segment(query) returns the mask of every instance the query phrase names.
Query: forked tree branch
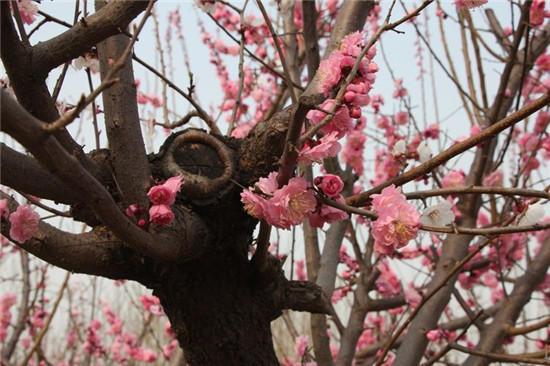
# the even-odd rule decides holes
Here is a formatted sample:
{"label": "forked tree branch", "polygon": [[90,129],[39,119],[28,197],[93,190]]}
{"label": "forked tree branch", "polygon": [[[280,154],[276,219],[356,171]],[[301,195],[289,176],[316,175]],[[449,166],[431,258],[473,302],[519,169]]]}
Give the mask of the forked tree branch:
{"label": "forked tree branch", "polygon": [[[146,193],[151,183],[151,173],[146,154],[141,128],[137,104],[137,95],[131,57],[133,44],[151,11],[152,2],[147,2],[149,5],[139,26],[131,40],[122,34],[114,35],[97,44],[102,82],[108,82],[114,75],[120,80],[102,93],[105,117],[105,124],[114,174],[122,195],[123,205],[138,204],[142,207],[148,207]],[[95,0],[97,14],[112,7],[116,2],[107,4],[103,1]],[[118,65],[120,69],[115,71]]]}
{"label": "forked tree branch", "polygon": [[119,34],[128,26],[131,21],[147,8],[148,1],[111,1],[106,6],[87,17],[82,19],[70,29],[47,41],[39,43],[32,48],[33,60],[33,64],[32,69],[34,74],[45,77],[49,71],[66,62],[78,57],[102,41],[111,36]]}
{"label": "forked tree branch", "polygon": [[1,117],[3,122],[1,128],[28,149],[40,162],[47,161],[51,163],[55,169],[55,174],[68,185],[69,185],[82,197],[82,201],[95,212],[102,222],[112,230],[115,235],[129,247],[142,254],[161,261],[174,262],[193,255],[193,249],[204,235],[198,222],[185,228],[185,235],[177,239],[171,235],[159,233],[154,235],[141,229],[130,221],[119,208],[107,190],[79,164],[75,158],[67,153],[55,139],[44,131],[39,121],[18,105],[6,91],[1,90],[2,102]]}
{"label": "forked tree branch", "polygon": [[10,148],[4,144],[0,142],[0,183],[14,189],[31,195],[61,203],[72,204],[77,202],[81,199],[73,190],[54,175],[42,167],[38,161],[26,155],[16,151]]}

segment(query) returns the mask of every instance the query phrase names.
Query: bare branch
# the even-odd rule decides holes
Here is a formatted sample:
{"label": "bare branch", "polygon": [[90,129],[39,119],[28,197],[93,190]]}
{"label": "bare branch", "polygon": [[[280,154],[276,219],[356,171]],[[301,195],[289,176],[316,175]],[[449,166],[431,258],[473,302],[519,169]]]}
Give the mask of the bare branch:
{"label": "bare branch", "polygon": [[79,56],[108,37],[121,33],[121,30],[126,28],[133,19],[146,9],[148,2],[142,1],[113,1],[86,18],[82,18],[78,23],[68,30],[61,34],[47,41],[39,43],[32,48],[33,60],[33,72],[39,75],[46,76],[49,71],[58,66]]}
{"label": "bare branch", "polygon": [[79,201],[79,197],[74,191],[55,176],[42,167],[35,159],[12,149],[0,142],[0,183],[16,190],[39,197],[52,200],[61,203],[73,204]]}
{"label": "bare branch", "polygon": [[[121,192],[124,205],[137,204],[147,208],[148,202],[146,193],[150,185],[151,174],[142,135],[137,104],[136,90],[131,57],[133,45],[151,12],[153,1],[149,1],[146,11],[131,40],[124,35],[111,36],[98,44],[98,51],[102,81],[102,85],[110,82],[116,74],[120,81],[103,92],[106,131],[111,152],[113,170]],[[97,0],[95,5],[99,12],[113,4],[111,3],[103,7],[103,1]],[[113,65],[112,60],[117,60]],[[97,89],[101,89],[101,84]]]}

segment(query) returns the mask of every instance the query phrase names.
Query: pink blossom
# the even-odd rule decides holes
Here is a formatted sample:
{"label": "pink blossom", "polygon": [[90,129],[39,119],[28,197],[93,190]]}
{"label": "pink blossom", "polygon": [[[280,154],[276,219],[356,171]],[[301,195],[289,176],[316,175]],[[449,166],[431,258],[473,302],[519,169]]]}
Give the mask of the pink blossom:
{"label": "pink blossom", "polygon": [[147,311],[154,315],[163,315],[163,310],[158,297],[151,295],[141,295],[139,299],[146,311]]}
{"label": "pink blossom", "polygon": [[323,176],[316,177],[314,181],[315,185],[319,187],[324,194],[332,198],[338,196],[341,192],[344,187],[344,183],[340,177],[336,175],[332,174],[327,174]]}
{"label": "pink blossom", "polygon": [[155,205],[151,206],[149,210],[149,214],[151,222],[157,225],[169,225],[174,220],[175,216],[170,207],[166,205],[160,204],[162,205]]}
{"label": "pink blossom", "polygon": [[253,124],[249,123],[243,123],[239,125],[231,132],[231,136],[235,138],[244,138],[247,136],[254,126]]}
{"label": "pink blossom", "polygon": [[[353,129],[352,120],[350,116],[348,107],[345,105],[341,105],[335,112],[330,122],[322,127],[321,131],[328,134],[335,131],[338,132],[338,137],[341,137]],[[315,125],[320,123],[328,115],[323,111],[331,111],[335,104],[335,99],[327,99],[321,104],[320,109],[322,110],[312,110],[307,113],[307,118]]]}
{"label": "pink blossom", "polygon": [[304,163],[309,163],[313,162],[322,163],[322,160],[329,157],[333,157],[337,155],[341,148],[340,144],[337,137],[338,133],[336,132],[332,132],[322,137],[317,145],[311,146],[309,144],[305,144],[299,152],[298,161]]}
{"label": "pink blossom", "polygon": [[542,71],[550,71],[550,54],[548,53],[544,53],[537,58],[535,62],[536,66]]}
{"label": "pink blossom", "polygon": [[[309,215],[308,217],[310,224],[314,227],[323,227],[324,223],[330,223],[347,219],[350,215],[348,213],[337,208],[327,205],[323,204],[314,212]],[[340,196],[335,200],[338,202],[345,203],[344,198]]]}
{"label": "pink blossom", "polygon": [[400,125],[404,125],[408,123],[409,119],[409,115],[408,112],[404,111],[400,111],[395,114],[394,117],[395,122]]}
{"label": "pink blossom", "polygon": [[243,203],[245,211],[250,215],[256,218],[261,219],[265,218],[266,214],[267,208],[268,203],[266,199],[251,191],[247,189],[241,192],[241,202]]}
{"label": "pink blossom", "polygon": [[502,187],[503,181],[503,174],[502,170],[496,170],[484,177],[483,183],[485,186],[494,187]]}
{"label": "pink blossom", "polygon": [[408,91],[407,90],[403,85],[403,79],[396,79],[394,82],[394,86],[395,88],[393,94],[393,98],[402,98],[407,96],[408,95]]}
{"label": "pink blossom", "polygon": [[296,338],[295,351],[297,359],[302,359],[304,356],[307,350],[309,340],[308,336],[299,336]]}
{"label": "pink blossom", "polygon": [[430,125],[423,131],[424,138],[438,139],[439,137],[440,130],[439,125],[438,123],[434,123]]}
{"label": "pink blossom", "polygon": [[461,170],[452,170],[442,179],[441,183],[443,188],[454,188],[461,187],[465,186],[465,173]]}
{"label": "pink blossom", "polygon": [[180,189],[184,178],[180,175],[180,176],[171,177],[162,184],[151,187],[148,193],[149,199],[153,205],[171,205],[175,203],[176,196]]}
{"label": "pink blossom", "polygon": [[297,280],[302,281],[303,281],[307,280],[307,276],[305,268],[305,261],[303,260],[296,260],[295,263],[295,271]]}
{"label": "pink blossom", "polygon": [[178,348],[178,341],[175,339],[173,339],[167,344],[162,347],[162,351],[165,358],[165,359],[170,360]]}
{"label": "pink blossom", "polygon": [[381,260],[377,267],[380,272],[380,275],[376,281],[377,290],[384,296],[393,296],[399,294],[401,291],[401,284],[397,276],[390,266],[386,260]]}
{"label": "pink blossom", "polygon": [[362,49],[365,45],[365,32],[356,31],[345,36],[342,40],[340,46],[340,51],[345,55],[351,56],[356,58],[361,54]]}
{"label": "pink blossom", "polygon": [[1,295],[0,296],[0,343],[4,342],[7,336],[8,332],[8,328],[10,324],[11,320],[11,307],[16,304],[17,296],[13,293],[6,293]]}
{"label": "pink blossom", "polygon": [[157,357],[156,353],[152,350],[141,347],[137,347],[130,350],[130,356],[135,360],[144,362],[151,363],[156,361]]}
{"label": "pink blossom", "polygon": [[295,177],[290,179],[288,184],[275,192],[272,200],[273,205],[281,209],[272,211],[268,211],[267,221],[276,226],[288,229],[292,225],[298,225],[304,220],[305,216],[314,210],[317,203],[312,191],[308,187],[307,181],[300,177]]}
{"label": "pink blossom", "polygon": [[530,15],[529,19],[532,27],[537,27],[543,24],[545,16],[545,0],[534,0],[531,5],[530,10]]}
{"label": "pink blossom", "polygon": [[9,216],[9,220],[11,225],[9,234],[12,240],[22,243],[32,238],[36,234],[38,230],[38,226],[40,217],[29,205],[21,205]]}
{"label": "pink blossom", "polygon": [[329,57],[321,61],[319,67],[318,72],[320,83],[321,91],[326,95],[328,95],[338,83],[342,75],[341,70],[341,62],[344,56],[337,52],[333,52]]}
{"label": "pink blossom", "polygon": [[18,0],[17,3],[18,8],[21,19],[25,24],[31,24],[35,21],[38,11],[38,7],[34,1],[30,0]]}
{"label": "pink blossom", "polygon": [[440,329],[434,329],[432,330],[431,330],[426,333],[426,337],[429,341],[433,342],[441,340],[443,335]]}
{"label": "pink blossom", "polygon": [[550,112],[544,111],[540,111],[542,112],[539,112],[536,118],[534,130],[535,133],[539,134],[543,134],[547,129],[550,123]]}
{"label": "pink blossom", "polygon": [[416,236],[418,230],[420,214],[417,212],[416,208],[407,202],[405,196],[393,185],[383,189],[381,193],[373,195],[373,202],[372,207],[379,217],[374,222],[372,228],[372,233],[375,240],[375,250],[381,254],[391,255],[395,250],[404,246],[412,239]]}
{"label": "pink blossom", "polygon": [[470,9],[482,6],[488,2],[488,0],[455,0],[455,5],[459,10],[466,9]]}
{"label": "pink blossom", "polygon": [[277,179],[279,173],[275,171],[270,173],[267,177],[268,178],[260,178],[256,185],[264,194],[269,195],[273,195],[274,193],[279,187]]}
{"label": "pink blossom", "polygon": [[3,218],[7,219],[9,215],[8,199],[0,199],[0,219]]}

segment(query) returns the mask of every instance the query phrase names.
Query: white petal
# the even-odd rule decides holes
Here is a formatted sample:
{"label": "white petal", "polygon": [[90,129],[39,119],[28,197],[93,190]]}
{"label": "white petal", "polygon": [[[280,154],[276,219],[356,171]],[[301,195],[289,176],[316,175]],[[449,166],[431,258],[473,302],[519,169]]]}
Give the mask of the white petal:
{"label": "white petal", "polygon": [[395,156],[402,155],[400,154],[405,154],[407,146],[405,140],[400,140],[396,142],[393,148],[392,153]]}
{"label": "white petal", "polygon": [[420,223],[424,225],[435,226],[446,226],[450,224],[455,221],[455,216],[452,210],[452,204],[448,201],[443,201],[435,205],[428,207],[422,214],[420,218]]}
{"label": "white petal", "polygon": [[539,203],[535,203],[537,204],[530,205],[524,215],[519,221],[518,226],[529,226],[534,225],[541,221],[545,214],[544,207]]}
{"label": "white petal", "polygon": [[423,163],[430,159],[432,155],[432,152],[429,146],[426,141],[422,141],[419,145],[417,149],[417,151],[419,156],[419,160],[422,164]]}

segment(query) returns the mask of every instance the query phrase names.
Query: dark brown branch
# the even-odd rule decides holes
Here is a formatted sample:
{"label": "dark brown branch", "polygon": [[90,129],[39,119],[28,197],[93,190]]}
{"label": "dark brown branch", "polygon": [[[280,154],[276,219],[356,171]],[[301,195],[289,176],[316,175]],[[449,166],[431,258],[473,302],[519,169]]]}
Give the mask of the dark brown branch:
{"label": "dark brown branch", "polygon": [[121,33],[121,30],[125,29],[133,19],[146,9],[148,2],[144,1],[113,1],[93,14],[80,20],[77,24],[61,34],[47,41],[39,43],[32,48],[33,60],[33,72],[40,76],[45,77],[49,71],[56,67],[81,55],[95,45],[109,37]]}
{"label": "dark brown branch", "polygon": [[472,350],[466,347],[461,346],[455,343],[449,345],[450,348],[472,355],[471,357],[477,356],[482,357],[487,360],[487,364],[494,362],[517,363],[523,363],[539,365],[550,365],[550,360],[545,359],[541,358],[530,358],[508,354],[485,352],[478,351],[476,350]]}
{"label": "dark brown branch", "polygon": [[[102,83],[109,82],[116,67],[120,65],[120,70],[115,74],[119,81],[102,93],[103,99],[106,131],[112,158],[112,164],[117,183],[122,195],[123,205],[138,204],[143,207],[147,207],[148,203],[146,193],[150,185],[151,174],[143,140],[137,105],[137,95],[131,57],[131,53],[132,42],[124,35],[119,34],[110,37],[97,44]],[[97,14],[112,7],[115,2],[104,5],[104,1],[96,0]],[[133,9],[139,14],[142,6],[124,10],[131,15]],[[141,27],[150,12],[150,6],[140,25]],[[112,64],[112,60],[117,60],[116,64]]]}
{"label": "dark brown branch", "polygon": [[0,183],[14,189],[31,195],[61,203],[72,204],[79,201],[79,196],[71,188],[45,169],[33,158],[18,152],[10,148],[4,144],[0,142]]}
{"label": "dark brown branch", "polygon": [[318,68],[320,63],[320,54],[318,42],[317,25],[317,18],[318,16],[314,0],[302,0],[303,24],[303,29],[304,43],[308,73],[310,80],[311,80]]}
{"label": "dark brown branch", "polygon": [[[41,121],[48,122],[52,122],[58,118],[59,114],[54,101],[51,97],[45,82],[45,78],[40,78],[35,75],[32,68],[33,55],[28,48],[22,46],[19,41],[15,31],[7,1],[0,2],[2,8],[0,12],[2,29],[0,33],[1,37],[0,46],[0,55],[10,81],[19,102],[23,107]],[[82,147],[76,143],[67,131],[64,129],[55,133],[55,136],[66,150],[75,155],[86,169],[92,174],[96,175],[96,168],[92,161],[86,157],[83,152]],[[52,166],[44,163],[49,169]]]}
{"label": "dark brown branch", "polygon": [[[138,279],[139,272],[143,270],[138,258],[127,249],[119,239],[104,229],[95,229],[88,233],[75,234],[62,231],[44,222],[40,222],[38,233],[31,239],[23,243],[14,242],[21,248],[33,255],[51,264],[71,272],[102,276],[113,279]],[[1,191],[0,197],[9,199],[10,212],[17,208],[16,202]],[[2,234],[9,238],[9,224],[3,222],[2,229]],[[133,257],[133,262],[128,261]]]}
{"label": "dark brown branch", "polygon": [[289,281],[286,285],[283,295],[282,304],[282,309],[291,309],[297,311],[306,311],[311,313],[326,314],[331,314],[332,310],[330,301],[320,287],[313,283],[305,281]]}
{"label": "dark brown branch", "polygon": [[550,193],[532,189],[511,188],[503,187],[470,186],[472,187],[460,187],[437,189],[404,193],[407,199],[424,199],[430,197],[436,196],[457,195],[461,195],[474,193],[481,194],[495,194],[505,196],[512,196],[535,197],[546,199],[550,199]]}

